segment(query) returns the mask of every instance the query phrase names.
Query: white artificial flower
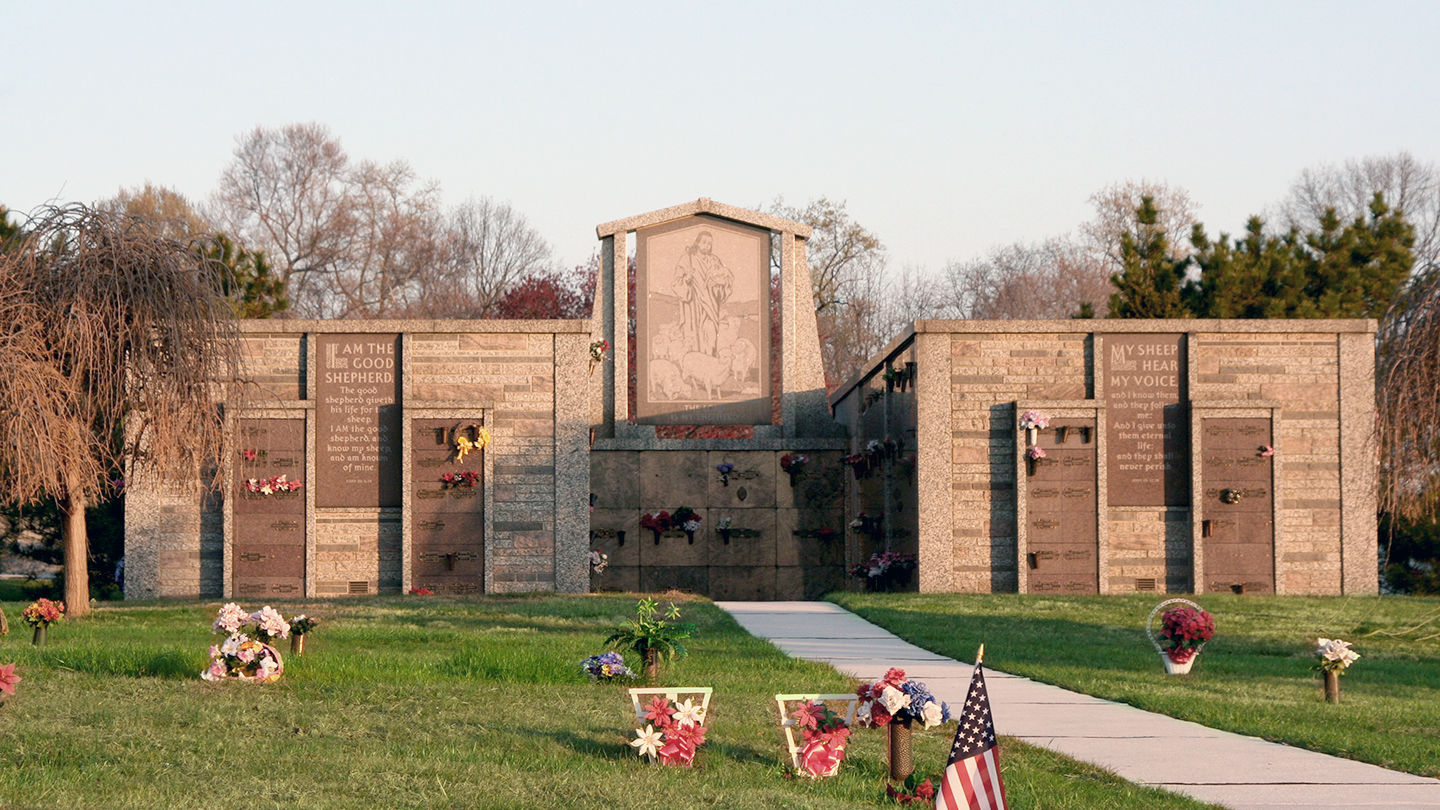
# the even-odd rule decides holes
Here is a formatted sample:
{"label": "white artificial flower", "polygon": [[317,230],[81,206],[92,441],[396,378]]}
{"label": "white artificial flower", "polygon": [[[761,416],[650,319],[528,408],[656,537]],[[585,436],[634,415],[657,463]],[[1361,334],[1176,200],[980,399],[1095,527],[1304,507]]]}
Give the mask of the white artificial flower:
{"label": "white artificial flower", "polygon": [[236,656],[240,651],[241,645],[249,641],[248,636],[240,633],[235,633],[228,637],[220,649],[223,654],[229,656]]}
{"label": "white artificial flower", "polygon": [[686,699],[676,705],[676,710],[671,716],[680,726],[690,726],[703,724],[705,711],[702,706],[694,704],[692,700]]}
{"label": "white artificial flower", "polygon": [[920,717],[925,728],[930,728],[943,722],[943,710],[939,700],[932,700],[926,704],[920,713]]}
{"label": "white artificial flower", "polygon": [[863,701],[858,704],[855,715],[857,724],[864,725],[869,725],[872,720],[871,701]]}
{"label": "white artificial flower", "polygon": [[909,708],[911,701],[910,697],[898,689],[892,686],[886,686],[882,692],[880,698],[881,702],[889,712],[893,715],[904,709]]}
{"label": "white artificial flower", "polygon": [[1316,653],[1325,660],[1339,663],[1340,670],[1346,668],[1361,656],[1350,648],[1350,643],[1339,639],[1333,639],[1319,638]]}
{"label": "white artificial flower", "polygon": [[635,740],[630,741],[630,746],[637,748],[637,755],[654,757],[658,755],[658,751],[663,743],[662,732],[655,730],[652,725],[647,724],[644,730],[638,729],[634,730],[637,736]]}

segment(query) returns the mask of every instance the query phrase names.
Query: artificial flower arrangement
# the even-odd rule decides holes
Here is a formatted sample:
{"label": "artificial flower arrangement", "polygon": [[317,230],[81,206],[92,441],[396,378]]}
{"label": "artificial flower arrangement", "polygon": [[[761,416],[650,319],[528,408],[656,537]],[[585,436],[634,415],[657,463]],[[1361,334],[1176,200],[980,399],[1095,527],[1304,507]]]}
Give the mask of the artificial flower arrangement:
{"label": "artificial flower arrangement", "polygon": [[787,453],[780,457],[779,462],[781,469],[789,475],[790,481],[792,487],[796,485],[797,477],[804,469],[810,460],[807,455],[795,453],[796,454]]}
{"label": "artificial flower arrangement", "polygon": [[282,474],[268,479],[249,478],[245,482],[245,488],[248,493],[267,496],[275,494],[299,491],[303,485],[300,481],[290,481],[286,475]]}
{"label": "artificial flower arrangement", "polygon": [[595,549],[590,552],[589,559],[590,567],[592,573],[597,574],[603,573],[608,566],[608,555],[598,549]]}
{"label": "artificial flower arrangement", "polygon": [[720,474],[722,486],[728,486],[730,474],[735,470],[735,465],[729,462],[723,462],[715,467]]}
{"label": "artificial flower arrangement", "polygon": [[866,580],[867,585],[873,589],[881,589],[914,569],[917,563],[917,556],[888,551],[874,553],[866,562],[851,568],[851,575]]}
{"label": "artificial flower arrangement", "polygon": [[625,647],[635,652],[643,661],[647,680],[653,683],[657,680],[662,659],[685,657],[688,653],[682,641],[695,634],[696,628],[692,623],[678,621],[681,615],[679,608],[671,602],[663,617],[659,616],[658,604],[654,599],[645,598],[638,601],[636,607],[636,618],[621,625],[605,640],[605,644]]}
{"label": "artificial flower arrangement", "polygon": [[638,677],[636,673],[626,666],[620,653],[613,651],[609,651],[597,656],[590,656],[581,661],[581,669],[591,677],[592,681],[599,682],[611,682]]}
{"label": "artificial flower arrangement", "polygon": [[64,618],[66,608],[63,601],[53,601],[47,598],[40,598],[23,610],[21,616],[23,620],[33,628],[32,643],[37,646],[43,646],[46,642],[49,625]]}
{"label": "artificial flower arrangement", "polygon": [[53,601],[47,598],[40,598],[24,609],[21,615],[23,620],[32,627],[37,628],[48,627],[51,623],[62,620],[65,614],[66,607],[63,601]]}
{"label": "artificial flower arrangement", "polygon": [[1359,654],[1352,650],[1349,643],[1339,639],[1318,638],[1315,654],[1320,660],[1315,668],[1322,673],[1324,695],[1327,702],[1339,704],[1340,700],[1340,688],[1339,679],[1353,662],[1359,658]]}
{"label": "artificial flower arrangement", "polygon": [[608,340],[601,339],[590,343],[589,348],[590,358],[589,369],[589,373],[593,375],[594,368],[605,360],[610,347]]}
{"label": "artificial flower arrangement", "polygon": [[658,544],[662,533],[673,528],[672,516],[668,511],[662,510],[655,513],[646,513],[642,515],[640,523],[642,528],[650,529],[654,533],[656,545]]}
{"label": "artificial flower arrangement", "polygon": [[1038,446],[1034,446],[1026,449],[1026,457],[1032,461],[1046,458],[1048,455],[1044,449]]}
{"label": "artificial flower arrangement", "polygon": [[1352,650],[1350,643],[1339,639],[1317,638],[1317,648],[1314,653],[1320,660],[1315,668],[1325,673],[1333,672],[1339,675],[1343,675],[1350,665],[1361,656]]}
{"label": "artificial flower arrangement", "polygon": [[442,489],[463,488],[473,488],[480,482],[480,474],[476,472],[467,470],[458,473],[448,472],[441,476]]}
{"label": "artificial flower arrangement", "polygon": [[1167,665],[1167,670],[1179,674],[1187,672],[1195,657],[1214,635],[1215,627],[1213,617],[1206,611],[1190,603],[1183,603],[1167,610],[1161,616],[1161,628],[1155,643],[1160,651],[1173,666]]}
{"label": "artificial flower arrangement", "polygon": [[14,674],[16,664],[9,664],[7,665],[0,665],[0,694],[7,694],[13,696],[17,693],[15,687],[22,679],[21,676]]}
{"label": "artificial flower arrangement", "polygon": [[1275,451],[1272,445],[1267,444],[1258,448],[1258,457],[1269,458],[1275,456]]}
{"label": "artificial flower arrangement", "polygon": [[798,757],[801,773],[812,778],[830,777],[836,774],[845,757],[850,730],[844,718],[821,703],[807,700],[791,715],[795,726],[802,731],[803,743]]}
{"label": "artificial flower arrangement", "polygon": [[253,683],[269,683],[277,681],[283,673],[283,662],[278,651],[269,644],[272,640],[289,637],[291,626],[279,612],[268,606],[249,614],[237,603],[228,603],[221,607],[212,626],[213,632],[229,634],[224,643],[210,647],[210,665],[200,676],[206,681],[216,681],[232,678]]}
{"label": "artificial flower arrangement", "polygon": [[291,652],[297,655],[303,655],[306,636],[315,629],[319,622],[318,618],[309,616],[304,613],[290,620]]}
{"label": "artificial flower arrangement", "polygon": [[487,428],[476,425],[471,425],[467,428],[475,433],[473,439],[465,435],[463,430],[457,431],[455,440],[456,464],[463,463],[466,454],[483,450],[491,441],[491,435]]}
{"label": "artificial flower arrangement", "polygon": [[411,588],[408,592],[409,595],[426,596],[433,595],[433,591],[426,587],[421,586]]}
{"label": "artificial flower arrangement", "polygon": [[266,456],[268,451],[262,450],[257,450],[252,448],[248,448],[241,451],[242,457],[247,461],[253,461],[260,457]]}
{"label": "artificial flower arrangement", "polygon": [[859,533],[874,536],[879,534],[883,529],[883,513],[878,515],[870,515],[863,511],[858,514],[856,518],[850,522],[849,527],[852,531]]}
{"label": "artificial flower arrangement", "polygon": [[630,742],[640,756],[669,765],[688,767],[692,765],[696,751],[705,741],[705,709],[688,698],[678,703],[658,694],[651,703],[646,705],[644,719],[647,723],[644,729],[635,729],[636,738]]}
{"label": "artificial flower arrangement", "polygon": [[1039,411],[1031,409],[1024,412],[1021,416],[1019,422],[1021,428],[1027,430],[1042,430],[1048,428],[1050,420],[1048,416]]}
{"label": "artificial flower arrangement", "polygon": [[850,467],[854,476],[857,481],[867,478],[871,475],[874,467],[874,460],[868,455],[862,452],[845,456],[841,460],[842,463]]}
{"label": "artificial flower arrangement", "polygon": [[857,707],[855,716],[857,724],[871,728],[883,727],[895,722],[906,724],[917,721],[926,729],[949,721],[950,715],[948,705],[934,696],[923,682],[907,679],[903,669],[890,668],[882,679],[874,683],[860,686],[856,693],[861,700]]}

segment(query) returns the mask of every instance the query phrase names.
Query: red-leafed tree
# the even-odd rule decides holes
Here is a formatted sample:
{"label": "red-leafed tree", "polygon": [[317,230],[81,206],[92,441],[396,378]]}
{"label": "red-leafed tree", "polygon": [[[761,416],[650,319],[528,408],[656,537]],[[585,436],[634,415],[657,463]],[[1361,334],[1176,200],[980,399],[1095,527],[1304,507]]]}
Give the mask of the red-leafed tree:
{"label": "red-leafed tree", "polygon": [[527,276],[510,288],[495,305],[494,317],[509,319],[583,319],[591,316],[599,260],[593,258],[587,265],[581,265],[568,272],[556,271],[544,271]]}

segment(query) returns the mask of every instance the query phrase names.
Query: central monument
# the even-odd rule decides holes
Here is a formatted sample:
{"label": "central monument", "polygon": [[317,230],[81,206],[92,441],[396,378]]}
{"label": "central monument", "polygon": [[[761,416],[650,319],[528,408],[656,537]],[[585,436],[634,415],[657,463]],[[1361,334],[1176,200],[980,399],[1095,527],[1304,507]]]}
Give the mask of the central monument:
{"label": "central monument", "polygon": [[[607,340],[612,350],[592,379],[591,546],[609,555],[610,566],[596,578],[601,589],[640,590],[684,589],[721,599],[812,598],[844,584],[845,535],[839,459],[845,447],[843,430],[830,419],[805,244],[812,230],[802,223],[703,199],[604,224],[596,228],[603,245],[593,341]],[[665,523],[677,510],[688,519]]]}

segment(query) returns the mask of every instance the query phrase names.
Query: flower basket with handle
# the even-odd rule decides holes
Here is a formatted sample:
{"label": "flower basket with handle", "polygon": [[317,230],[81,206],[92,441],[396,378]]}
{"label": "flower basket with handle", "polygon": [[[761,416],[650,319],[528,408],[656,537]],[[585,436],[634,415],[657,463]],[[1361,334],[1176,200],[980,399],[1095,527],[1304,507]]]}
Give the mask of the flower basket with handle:
{"label": "flower basket with handle", "polygon": [[[1214,636],[1214,618],[1196,603],[1186,599],[1177,598],[1164,601],[1157,605],[1147,618],[1146,629],[1147,636],[1161,657],[1166,673],[1174,675],[1188,674],[1205,644]],[[1156,616],[1160,617],[1158,633],[1156,627]]]}

